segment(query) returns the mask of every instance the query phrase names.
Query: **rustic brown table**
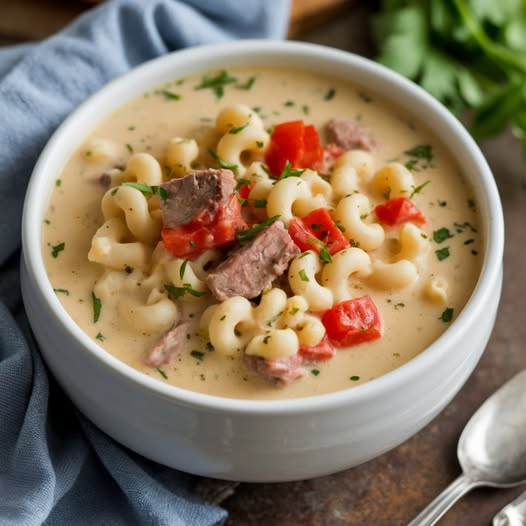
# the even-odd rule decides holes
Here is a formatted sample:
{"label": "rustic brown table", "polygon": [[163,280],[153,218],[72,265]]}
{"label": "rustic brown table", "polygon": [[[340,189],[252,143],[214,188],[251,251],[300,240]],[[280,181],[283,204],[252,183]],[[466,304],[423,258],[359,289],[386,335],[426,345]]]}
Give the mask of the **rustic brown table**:
{"label": "rustic brown table", "polygon": [[[508,133],[481,146],[495,174],[504,207],[506,230],[504,266],[504,288],[496,326],[487,349],[476,369],[462,390],[440,415],[418,434],[392,451],[359,467],[329,476],[311,480],[276,484],[241,484],[222,505],[231,513],[226,526],[270,525],[275,526],[309,525],[404,526],[436,495],[461,472],[456,457],[456,446],[459,435],[471,415],[494,390],[526,365],[526,353],[523,349],[526,339],[526,274],[526,189],[521,186],[520,177],[526,168],[519,146]],[[367,55],[371,53],[368,29],[369,10],[364,3],[351,2],[348,11],[340,11],[338,17],[323,21],[321,26],[310,19],[307,32],[295,30],[291,33],[295,37]],[[463,498],[439,523],[444,526],[472,526],[489,525],[495,512],[526,488],[516,488],[507,490],[479,489]],[[0,44],[46,36],[83,9],[62,0],[55,0],[51,2],[56,15],[41,27],[32,26],[33,34],[17,33],[16,37],[7,31],[23,19],[17,10],[5,10],[0,27]],[[1,0],[0,5],[15,7],[16,3]],[[31,0],[25,4],[32,4],[41,10],[41,3]]]}

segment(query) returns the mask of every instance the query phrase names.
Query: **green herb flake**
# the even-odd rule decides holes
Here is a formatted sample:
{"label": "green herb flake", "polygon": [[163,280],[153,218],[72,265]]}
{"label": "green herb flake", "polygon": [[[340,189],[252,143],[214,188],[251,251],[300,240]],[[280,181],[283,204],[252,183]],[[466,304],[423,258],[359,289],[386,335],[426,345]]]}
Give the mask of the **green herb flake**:
{"label": "green herb flake", "polygon": [[309,282],[310,280],[305,271],[305,269],[301,269],[299,272],[300,279],[305,282]]}
{"label": "green herb flake", "polygon": [[100,341],[103,341],[107,338],[100,332],[99,331],[95,337],[95,339],[96,339]]}
{"label": "green herb flake", "polygon": [[203,352],[195,350],[192,350],[190,353],[191,356],[196,359],[200,361],[202,361],[203,360],[205,355]]}
{"label": "green herb flake", "polygon": [[243,130],[249,125],[249,121],[246,122],[246,123],[240,126],[231,128],[229,132],[231,134],[237,134],[241,132]]}
{"label": "green herb flake", "polygon": [[195,297],[202,297],[207,293],[204,291],[199,291],[192,288],[190,284],[186,283],[182,287],[166,284],[163,286],[168,293],[171,296],[175,299],[181,298],[183,296],[187,293]]}
{"label": "green herb flake", "polygon": [[266,208],[267,204],[267,200],[265,199],[257,199],[255,200],[254,201],[254,205],[253,203],[254,208]]}
{"label": "green herb flake", "polygon": [[415,186],[412,187],[413,189],[409,197],[409,198],[413,198],[414,195],[420,193],[423,188],[429,184],[432,181],[428,180],[423,183],[415,187]]}
{"label": "green herb flake", "polygon": [[236,86],[238,89],[249,90],[252,88],[256,80],[256,77],[252,76],[243,84],[237,84]]}
{"label": "green herb flake", "polygon": [[351,382],[352,381],[356,381],[360,380],[360,376],[354,375],[350,377]]}
{"label": "green herb flake", "polygon": [[70,293],[68,289],[60,288],[54,288],[53,291],[57,294],[63,294],[69,297]]}
{"label": "green herb flake", "polygon": [[102,303],[100,299],[96,295],[94,291],[92,291],[92,295],[93,315],[93,323],[97,323],[99,319],[102,307]]}
{"label": "green herb flake", "polygon": [[199,85],[195,87],[195,90],[211,89],[212,91],[218,99],[222,98],[224,94],[224,88],[228,85],[237,82],[237,78],[229,75],[226,70],[222,70],[214,76],[211,77],[207,76],[203,77],[202,81]]}
{"label": "green herb flake", "polygon": [[284,179],[290,177],[299,177],[306,171],[303,169],[293,169],[289,160],[287,160],[285,166],[278,179],[279,180]]}
{"label": "green herb flake", "polygon": [[56,187],[60,187],[62,183],[62,180],[60,179],[56,179],[55,184]]}
{"label": "green herb flake", "polygon": [[161,90],[160,93],[168,100],[176,100],[176,101],[181,99],[181,95],[180,95],[169,90]]}
{"label": "green herb flake", "polygon": [[288,100],[286,101],[285,101],[283,105],[286,107],[291,107],[295,105],[294,101]]}
{"label": "green herb flake", "polygon": [[318,369],[312,369],[311,372],[312,375],[317,376],[320,374],[320,370]]}
{"label": "green herb flake", "polygon": [[433,240],[437,243],[441,243],[448,239],[452,238],[453,236],[449,230],[449,229],[444,227],[437,230],[433,231]]}
{"label": "green herb flake", "polygon": [[133,154],[134,150],[131,144],[130,143],[126,143],[126,145],[125,145],[127,149],[131,154],[132,152]]}
{"label": "green herb flake", "polygon": [[451,321],[453,317],[454,310],[455,309],[447,307],[442,313],[439,319],[442,321],[446,323],[451,322]]}
{"label": "green herb flake", "polygon": [[238,166],[235,164],[230,164],[223,161],[213,149],[209,148],[208,151],[209,153],[218,164],[221,168],[229,169],[236,173],[237,171]]}
{"label": "green herb flake", "polygon": [[162,369],[158,367],[156,367],[156,371],[165,379],[166,379],[167,381],[168,377],[165,371]]}
{"label": "green herb flake", "polygon": [[281,215],[277,214],[269,218],[261,223],[256,225],[250,229],[240,231],[236,233],[236,236],[241,245],[245,245],[258,234],[267,228],[275,222]]}
{"label": "green herb flake", "polygon": [[302,107],[302,111],[304,115],[309,115],[310,113],[310,107],[307,105],[303,105]]}
{"label": "green herb flake", "polygon": [[445,247],[435,251],[435,253],[439,261],[441,261],[449,257],[450,255],[449,247]]}
{"label": "green herb flake", "polygon": [[422,159],[427,161],[431,161],[433,157],[431,145],[417,145],[412,148],[404,152],[407,156],[413,157],[417,159]]}
{"label": "green herb flake", "polygon": [[56,245],[52,246],[51,247],[51,254],[53,258],[57,258],[60,252],[62,252],[65,248],[65,242],[62,242]]}
{"label": "green herb flake", "polygon": [[188,264],[188,260],[186,259],[184,259],[184,260],[180,267],[179,272],[180,279],[183,280],[187,264]]}
{"label": "green herb flake", "polygon": [[332,257],[327,247],[323,246],[320,250],[320,258],[323,262],[327,263],[331,263],[333,261],[332,258]]}
{"label": "green herb flake", "polygon": [[323,98],[324,98],[325,101],[328,101],[334,98],[336,91],[334,88],[330,88],[325,94]]}

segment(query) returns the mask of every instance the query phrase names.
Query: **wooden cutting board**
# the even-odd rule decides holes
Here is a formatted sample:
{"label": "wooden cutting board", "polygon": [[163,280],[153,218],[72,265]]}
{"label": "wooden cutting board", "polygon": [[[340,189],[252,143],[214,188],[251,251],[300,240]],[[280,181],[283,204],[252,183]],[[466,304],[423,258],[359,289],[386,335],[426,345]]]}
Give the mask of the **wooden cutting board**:
{"label": "wooden cutting board", "polygon": [[[57,31],[83,12],[102,0],[26,0],[22,1],[0,0],[0,45],[45,38]],[[350,7],[356,1],[352,0],[292,0],[288,37],[292,39],[300,37],[305,32],[316,28]]]}

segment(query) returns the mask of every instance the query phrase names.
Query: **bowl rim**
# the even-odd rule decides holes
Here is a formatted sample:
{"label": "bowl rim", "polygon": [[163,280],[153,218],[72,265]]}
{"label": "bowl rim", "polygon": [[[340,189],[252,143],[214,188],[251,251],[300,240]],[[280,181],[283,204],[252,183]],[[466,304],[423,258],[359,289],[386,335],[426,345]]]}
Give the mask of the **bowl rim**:
{"label": "bowl rim", "polygon": [[[22,221],[22,249],[29,276],[53,315],[70,335],[96,359],[121,377],[154,394],[199,409],[210,411],[257,415],[283,415],[307,413],[371,400],[403,385],[445,357],[438,348],[448,348],[452,353],[466,326],[472,328],[481,311],[495,294],[491,285],[498,282],[504,247],[504,221],[498,190],[492,173],[480,149],[461,123],[440,103],[416,84],[376,62],[343,50],[305,42],[263,40],[239,40],[220,44],[197,46],[175,51],[147,62],[114,79],[88,98],[73,111],[55,131],[41,153],[32,173],[25,198]],[[34,231],[41,232],[42,214],[51,190],[52,176],[46,174],[49,166],[61,159],[63,165],[71,153],[60,153],[62,143],[67,141],[79,120],[93,112],[94,107],[106,104],[112,107],[98,121],[136,95],[161,84],[158,79],[176,78],[196,72],[204,72],[229,67],[232,61],[246,64],[247,59],[301,63],[303,67],[313,61],[331,69],[334,76],[343,76],[334,73],[336,64],[363,77],[373,78],[388,85],[391,93],[403,93],[410,96],[416,106],[423,107],[446,127],[448,131],[460,144],[459,149],[478,173],[479,190],[484,197],[487,217],[480,211],[488,235],[485,241],[485,255],[478,282],[466,305],[445,332],[418,355],[399,367],[370,381],[335,392],[298,398],[271,400],[251,400],[221,397],[192,391],[168,384],[144,374],[121,361],[97,344],[75,323],[59,301],[47,277],[41,251],[41,235],[35,236]],[[181,63],[184,70],[180,75],[176,72]],[[388,101],[393,99],[392,94],[382,95]],[[118,94],[130,94],[126,99],[119,98]]]}

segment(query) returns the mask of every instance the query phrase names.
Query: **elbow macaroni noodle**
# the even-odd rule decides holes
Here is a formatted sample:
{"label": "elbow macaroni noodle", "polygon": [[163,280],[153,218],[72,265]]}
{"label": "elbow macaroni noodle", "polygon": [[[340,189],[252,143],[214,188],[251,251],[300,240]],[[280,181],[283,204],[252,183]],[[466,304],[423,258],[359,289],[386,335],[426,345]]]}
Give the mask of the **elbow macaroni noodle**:
{"label": "elbow macaroni noodle", "polygon": [[[423,230],[410,223],[389,230],[389,240],[394,234],[399,250],[384,261],[386,230],[375,218],[373,205],[388,197],[409,196],[414,188],[414,177],[402,163],[391,162],[377,168],[378,160],[371,152],[349,150],[335,160],[328,181],[310,168],[298,175],[276,180],[270,176],[262,160],[270,139],[259,115],[246,105],[238,104],[222,108],[215,122],[217,156],[223,163],[236,166],[236,177],[246,179],[251,186],[248,200],[252,214],[260,220],[277,215],[285,223],[321,207],[327,208],[351,245],[333,254],[328,262],[311,249],[293,259],[286,275],[292,295],[277,286],[264,291],[258,305],[238,295],[215,303],[205,282],[209,269],[222,260],[222,253],[215,249],[207,250],[192,262],[172,256],[159,241],[162,224],[159,196],[120,183],[127,181],[158,187],[164,181],[160,162],[149,153],[137,153],[130,156],[124,170],[112,178],[112,187],[105,192],[101,204],[105,222],[95,233],[88,256],[90,261],[100,264],[106,269],[95,285],[95,293],[106,302],[114,304],[130,328],[151,334],[166,331],[181,317],[178,304],[201,305],[199,324],[202,337],[207,338],[220,355],[232,356],[239,352],[268,359],[284,359],[297,353],[301,345],[316,346],[327,334],[319,314],[343,301],[362,295],[364,286],[389,291],[409,287],[418,280],[430,250],[430,241]],[[168,144],[164,161],[171,177],[183,177],[203,154],[197,140],[190,137],[175,137]],[[421,285],[422,296],[432,303],[446,304],[449,285],[443,277],[431,276]],[[100,138],[89,143],[90,157],[94,161],[115,156],[115,144]],[[168,292],[172,286],[183,292],[176,300]],[[195,294],[184,293],[184,289],[191,289]]]}

